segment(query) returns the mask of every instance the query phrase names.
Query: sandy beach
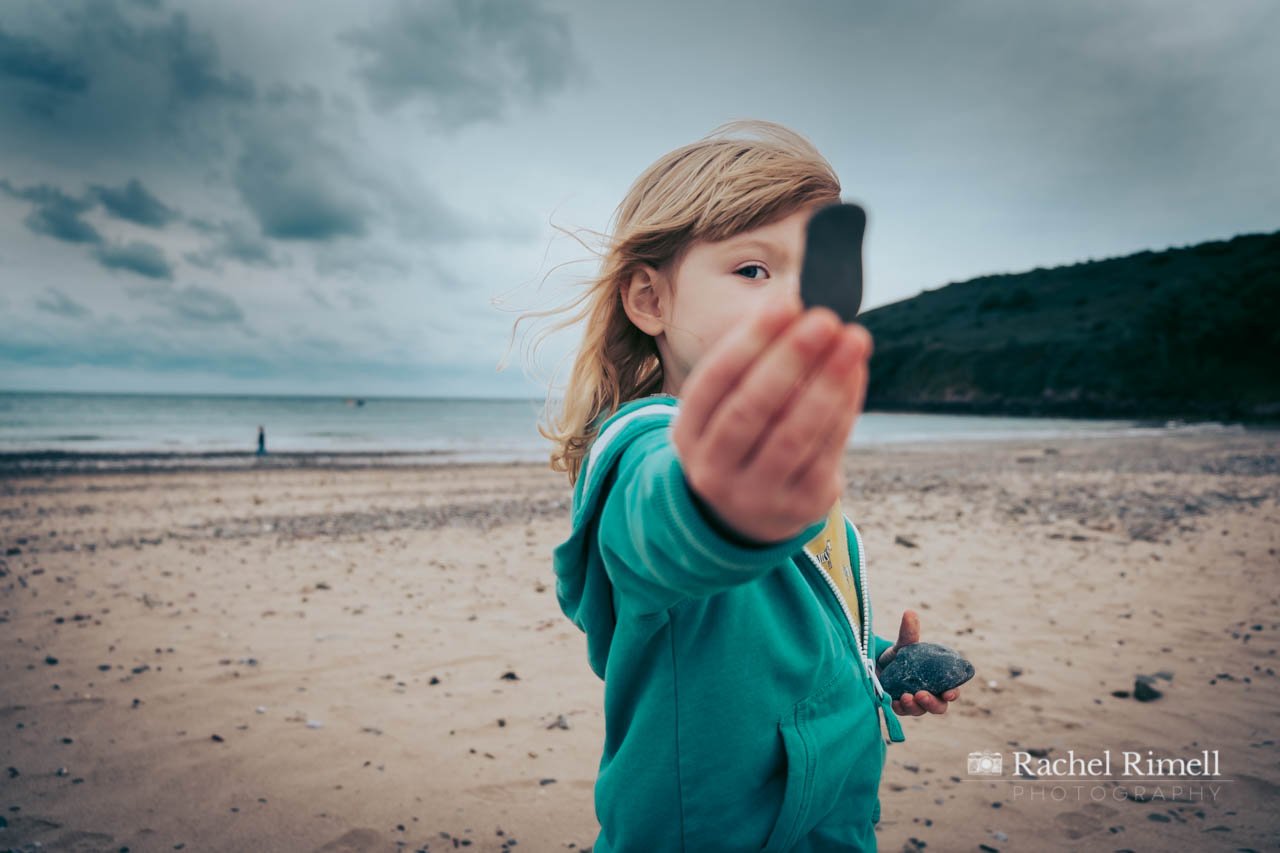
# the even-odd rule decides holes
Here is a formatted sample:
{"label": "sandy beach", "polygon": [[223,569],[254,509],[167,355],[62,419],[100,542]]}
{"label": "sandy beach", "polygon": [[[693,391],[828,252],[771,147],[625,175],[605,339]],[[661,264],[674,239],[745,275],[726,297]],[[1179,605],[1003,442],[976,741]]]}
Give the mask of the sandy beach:
{"label": "sandy beach", "polygon": [[[0,480],[0,849],[63,851],[583,850],[596,840],[593,787],[603,739],[602,684],[587,667],[584,636],[558,610],[549,552],[568,533],[569,486],[563,475],[532,465],[86,473]],[[877,633],[892,637],[904,607],[920,612],[923,639],[950,644],[974,661],[978,674],[945,716],[904,719],[907,742],[890,746],[882,787],[881,850],[1263,850],[1280,842],[1280,433],[1231,430],[1208,434],[907,445],[849,451],[844,506],[865,539]],[[1122,754],[1217,759],[1218,776],[1121,777]],[[1045,759],[1112,756],[1109,777],[1073,781],[1013,768],[1018,750]],[[965,763],[974,750],[1002,754],[1002,776],[974,776]],[[1132,697],[1138,675],[1162,694],[1150,702]]]}

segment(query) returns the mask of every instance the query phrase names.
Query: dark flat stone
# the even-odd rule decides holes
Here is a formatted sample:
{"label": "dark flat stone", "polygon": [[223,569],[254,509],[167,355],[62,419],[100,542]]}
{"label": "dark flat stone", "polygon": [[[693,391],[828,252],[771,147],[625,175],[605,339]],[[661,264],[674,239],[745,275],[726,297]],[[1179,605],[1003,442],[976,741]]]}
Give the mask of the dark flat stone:
{"label": "dark flat stone", "polygon": [[880,675],[882,685],[892,698],[899,698],[904,693],[915,693],[922,690],[939,695],[970,680],[976,674],[973,665],[951,648],[938,644],[921,642],[899,648],[893,659]]}
{"label": "dark flat stone", "polygon": [[801,276],[801,298],[805,308],[821,305],[831,308],[846,323],[853,322],[860,308],[863,289],[862,245],[866,222],[865,211],[857,204],[839,203],[820,208],[808,221],[806,231],[806,244]]}

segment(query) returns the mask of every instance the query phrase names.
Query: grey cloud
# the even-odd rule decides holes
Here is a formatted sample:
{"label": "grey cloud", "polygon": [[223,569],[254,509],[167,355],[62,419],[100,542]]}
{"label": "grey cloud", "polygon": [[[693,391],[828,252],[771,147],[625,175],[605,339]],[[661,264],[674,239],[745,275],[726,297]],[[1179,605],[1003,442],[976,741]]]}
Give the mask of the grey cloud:
{"label": "grey cloud", "polygon": [[[0,362],[38,366],[73,368],[88,364],[98,367],[135,369],[141,373],[172,374],[195,372],[255,381],[276,376],[310,380],[317,374],[363,381],[372,376],[406,382],[420,381],[433,367],[417,361],[369,357],[365,349],[330,338],[322,340],[259,338],[256,350],[247,348],[245,340],[237,335],[185,333],[175,338],[163,328],[138,322],[126,323],[114,316],[102,320],[73,339],[57,339],[41,328],[23,336],[0,336]],[[478,379],[493,372],[463,365]],[[248,333],[242,325],[237,331]]]}
{"label": "grey cloud", "polygon": [[373,275],[381,277],[391,276],[400,277],[408,275],[411,270],[411,264],[387,247],[363,245],[359,246],[319,246],[314,256],[314,269],[317,274],[326,277],[337,277],[364,278]]}
{"label": "grey cloud", "polygon": [[296,141],[255,134],[246,139],[244,152],[236,163],[235,184],[243,199],[257,218],[265,235],[280,239],[315,240],[321,241],[343,236],[361,236],[366,233],[369,210],[353,193],[345,191],[331,179],[332,171],[326,161],[334,158],[334,152],[315,140]]}
{"label": "grey cloud", "polygon": [[48,296],[38,297],[35,301],[36,306],[39,310],[62,317],[71,318],[79,318],[91,315],[92,311],[69,297],[56,288],[47,288]]}
{"label": "grey cloud", "polygon": [[146,277],[160,279],[172,279],[173,271],[162,250],[153,244],[137,241],[133,241],[125,245],[99,246],[93,254],[104,268],[130,271]]}
{"label": "grey cloud", "polygon": [[463,291],[468,289],[472,286],[467,280],[457,274],[437,257],[429,257],[424,259],[423,264],[433,275],[435,280],[444,290],[455,291]]}
{"label": "grey cloud", "polygon": [[164,204],[147,190],[137,178],[133,178],[125,186],[118,189],[94,184],[90,189],[102,203],[105,209],[114,216],[142,225],[154,227],[161,227],[178,218],[178,212]]}
{"label": "grey cloud", "polygon": [[192,371],[215,372],[230,376],[257,376],[276,369],[269,354],[245,352],[238,343],[219,349],[187,333],[175,341],[166,328],[138,322],[128,323],[113,315],[102,320],[71,339],[54,339],[44,330],[34,330],[30,333],[0,338],[0,360],[40,366],[73,368],[88,364],[100,367],[130,368],[141,371],[162,373]]}
{"label": "grey cloud", "polygon": [[538,101],[563,88],[582,66],[575,57],[566,14],[541,9],[537,2],[512,4],[498,0],[455,0],[431,5],[400,0],[392,13],[370,27],[348,30],[338,37],[356,50],[364,61],[356,72],[376,108],[389,110],[409,101],[420,103],[430,118],[449,129],[480,121],[500,119],[515,100]]}
{"label": "grey cloud", "polygon": [[333,305],[324,294],[312,287],[307,287],[303,294],[316,305],[327,310],[333,310]]}
{"label": "grey cloud", "polygon": [[181,289],[167,292],[161,301],[176,317],[197,324],[206,325],[239,324],[244,320],[244,315],[238,304],[230,297],[220,292],[196,285],[192,285]]}
{"label": "grey cloud", "polygon": [[[339,92],[327,98],[314,86],[273,85],[259,95],[251,77],[223,66],[215,37],[182,12],[168,15],[109,0],[89,0],[62,14],[40,3],[27,7],[25,16],[6,21],[7,34],[19,27],[38,36],[48,56],[75,56],[90,83],[85,91],[63,98],[38,115],[31,114],[20,92],[0,80],[0,126],[6,127],[4,144],[54,163],[148,164],[148,170],[197,167],[214,186],[229,180],[259,231],[228,230],[210,247],[185,256],[194,264],[215,271],[226,258],[261,267],[283,264],[272,251],[271,238],[319,245],[363,239],[384,224],[402,238],[430,242],[451,241],[488,232],[448,205],[405,166],[365,159],[369,147],[351,101]],[[146,189],[146,171],[123,186],[94,186],[92,193],[112,215],[157,228],[179,214]],[[78,217],[78,208],[64,204],[35,212],[29,227],[75,242],[101,242],[101,236]]]}
{"label": "grey cloud", "polygon": [[[260,109],[244,114],[237,129],[243,146],[234,170],[234,182],[244,202],[255,216],[265,237],[310,242],[320,251],[329,243],[348,249],[348,238],[366,238],[378,222],[390,223],[399,236],[431,242],[452,241],[484,233],[481,227],[443,201],[437,194],[391,164],[366,162],[361,140],[347,116],[335,114],[313,86],[297,88],[280,85],[267,90]],[[325,268],[327,261],[317,258],[317,270]]]}
{"label": "grey cloud", "polygon": [[248,107],[257,100],[253,80],[241,73],[222,69],[216,40],[209,33],[193,28],[185,13],[177,12],[157,22],[156,13],[136,6],[122,7],[111,0],[88,0],[79,4],[28,4],[21,14],[9,14],[0,51],[0,121],[6,125],[7,142],[64,164],[89,150],[97,163],[113,157],[131,160],[150,153],[156,163],[202,161],[222,151],[226,108]]}
{"label": "grey cloud", "polygon": [[167,27],[146,31],[144,37],[152,46],[156,56],[163,57],[172,75],[176,94],[195,100],[206,98],[226,98],[231,100],[248,101],[254,98],[255,88],[251,80],[238,71],[220,77],[216,70],[219,63],[217,46],[212,36],[204,32],[193,32],[190,28],[185,13],[175,12]]}
{"label": "grey cloud", "polygon": [[72,93],[82,92],[88,88],[89,80],[82,66],[76,60],[59,57],[39,40],[31,37],[10,35],[0,28],[0,75],[6,76],[36,84],[41,87],[61,92]]}
{"label": "grey cloud", "polygon": [[215,224],[202,219],[193,219],[188,222],[198,230],[214,237],[214,243],[202,251],[185,253],[184,258],[193,265],[212,270],[221,270],[223,260],[233,260],[245,265],[266,268],[276,268],[285,265],[285,260],[277,256],[271,245],[255,233],[246,224],[225,220]]}
{"label": "grey cloud", "polygon": [[[334,295],[342,297],[347,310],[358,311],[373,307],[374,301],[365,293],[355,288],[341,288]],[[330,296],[313,287],[308,287],[304,292],[305,296],[318,307],[331,311],[337,308]]]}
{"label": "grey cloud", "polygon": [[95,199],[100,199],[107,207],[127,219],[150,218],[167,215],[168,209],[155,200],[135,179],[122,191],[95,185],[84,197],[78,198],[46,184],[20,189],[16,188],[6,179],[0,179],[0,189],[10,196],[31,202],[34,207],[23,222],[33,232],[47,235],[67,242],[94,245],[94,257],[105,269],[130,271],[149,278],[172,279],[173,271],[161,248],[149,243],[135,240],[127,244],[106,244],[98,231],[81,216],[95,206]]}
{"label": "grey cloud", "polygon": [[278,86],[267,95],[267,108],[249,118],[241,130],[243,148],[235,166],[234,181],[241,197],[258,221],[264,236],[280,239],[322,241],[365,234],[370,211],[354,173],[352,161],[338,144],[323,135],[323,104],[315,89],[296,90]]}
{"label": "grey cloud", "polygon": [[496,236],[486,225],[456,210],[431,189],[422,186],[414,179],[408,176],[386,175],[371,178],[384,218],[391,222],[397,236],[403,240],[422,241],[432,243],[447,243],[479,237]]}
{"label": "grey cloud", "polygon": [[352,310],[363,310],[372,307],[374,303],[367,293],[354,288],[348,288],[340,291],[341,295],[346,299],[348,307]]}
{"label": "grey cloud", "polygon": [[[131,299],[152,304],[166,309],[168,313],[165,324],[177,321],[186,326],[209,327],[243,324],[245,316],[239,305],[232,297],[211,288],[193,284],[179,289],[168,283],[148,283],[125,288]],[[153,317],[148,322],[156,322]]]}
{"label": "grey cloud", "polygon": [[6,179],[0,179],[0,189],[13,197],[32,202],[34,207],[23,223],[33,232],[47,235],[63,241],[75,243],[99,243],[103,239],[93,226],[81,219],[82,214],[92,208],[94,203],[91,199],[73,197],[63,193],[60,189],[44,184],[21,190],[16,188]]}

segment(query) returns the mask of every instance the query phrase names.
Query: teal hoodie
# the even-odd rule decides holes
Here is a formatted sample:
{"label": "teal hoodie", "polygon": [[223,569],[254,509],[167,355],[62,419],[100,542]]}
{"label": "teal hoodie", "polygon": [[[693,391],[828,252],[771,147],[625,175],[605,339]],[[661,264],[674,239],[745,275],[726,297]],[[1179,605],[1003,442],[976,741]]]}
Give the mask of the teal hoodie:
{"label": "teal hoodie", "polygon": [[[602,828],[592,853],[675,851],[794,851],[802,853],[875,849],[874,823],[879,820],[878,786],[885,753],[880,714],[894,742],[904,738],[871,664],[892,642],[872,634],[862,539],[845,516],[850,552],[862,604],[863,625],[854,626],[841,593],[803,546],[823,529],[825,517],[783,543],[752,543],[723,526],[688,486],[670,434],[680,400],[664,393],[628,402],[605,421],[588,451],[573,491],[571,535],[553,551],[557,596],[563,612],[585,633],[589,665],[604,682],[605,742],[595,788],[595,811]],[[872,636],[871,657],[859,649],[862,636]]]}

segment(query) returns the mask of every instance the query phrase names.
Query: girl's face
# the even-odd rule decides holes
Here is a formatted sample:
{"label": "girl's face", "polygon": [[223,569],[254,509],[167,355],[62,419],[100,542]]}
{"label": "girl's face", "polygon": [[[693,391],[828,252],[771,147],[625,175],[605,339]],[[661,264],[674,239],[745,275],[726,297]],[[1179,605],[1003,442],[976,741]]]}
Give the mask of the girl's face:
{"label": "girl's face", "polygon": [[831,201],[815,202],[780,220],[717,242],[696,241],[689,246],[673,272],[659,272],[649,267],[636,273],[623,300],[626,311],[638,328],[655,337],[664,372],[663,392],[679,396],[683,382],[699,359],[732,327],[754,313],[776,294],[785,293],[798,297],[807,222],[814,212]]}

